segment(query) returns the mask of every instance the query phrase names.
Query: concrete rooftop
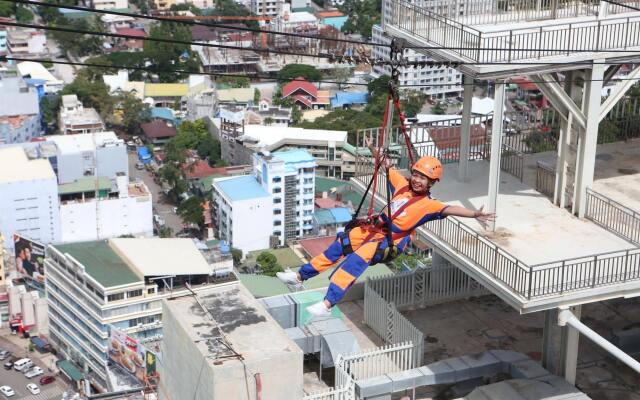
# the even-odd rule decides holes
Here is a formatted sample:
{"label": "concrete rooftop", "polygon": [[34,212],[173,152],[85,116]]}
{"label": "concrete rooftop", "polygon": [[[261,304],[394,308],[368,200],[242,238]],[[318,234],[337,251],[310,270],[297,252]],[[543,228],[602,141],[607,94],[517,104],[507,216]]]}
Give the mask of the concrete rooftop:
{"label": "concrete rooftop", "polygon": [[[586,220],[579,219],[568,212],[555,206],[544,196],[508,173],[502,172],[497,207],[496,231],[491,233],[473,219],[461,219],[462,222],[486,236],[505,250],[529,266],[555,261],[594,254],[634,248],[630,243]],[[489,163],[485,161],[476,161],[469,164],[469,182],[462,183],[457,180],[457,164],[444,165],[444,177],[433,189],[433,195],[439,200],[449,204],[454,204],[476,209],[488,203],[488,177]]]}

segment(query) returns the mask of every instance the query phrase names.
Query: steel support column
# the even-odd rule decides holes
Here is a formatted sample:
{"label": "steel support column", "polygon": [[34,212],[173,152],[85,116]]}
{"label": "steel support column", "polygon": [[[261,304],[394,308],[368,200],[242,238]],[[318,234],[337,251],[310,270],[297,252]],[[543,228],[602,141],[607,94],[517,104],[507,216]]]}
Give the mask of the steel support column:
{"label": "steel support column", "polygon": [[560,366],[558,362],[558,353],[562,329],[557,325],[558,317],[558,309],[550,309],[544,311],[544,320],[543,337],[541,361],[543,367],[552,373],[557,375],[560,370]]}
{"label": "steel support column", "polygon": [[463,83],[464,87],[463,98],[462,123],[461,128],[458,173],[458,180],[461,182],[466,182],[468,178],[468,167],[469,159],[471,134],[470,130],[471,126],[471,114],[473,91],[473,78],[467,75],[463,75]]}
{"label": "steel support column", "polygon": [[[578,358],[579,336],[579,331],[569,325],[562,326],[561,348],[560,357],[561,357],[560,374],[570,383],[575,385]],[[570,308],[571,312],[579,319],[581,315],[581,305]]]}
{"label": "steel support column", "polygon": [[636,66],[629,74],[625,79],[628,79],[618,83],[612,90],[611,94],[607,98],[602,104],[599,113],[598,121],[602,121],[611,110],[624,96],[628,90],[640,80],[640,66]]}
{"label": "steel support column", "polygon": [[[560,134],[558,140],[556,167],[556,176],[553,203],[564,209],[568,205],[566,192],[569,179],[568,173],[569,165],[569,153],[571,144],[573,124],[573,114],[569,113],[566,119],[560,120]],[[567,71],[565,74],[565,91],[571,99],[575,100],[580,91],[578,86],[575,81],[575,75],[574,71]]]}
{"label": "steel support column", "polygon": [[576,168],[576,179],[574,189],[573,213],[578,215],[580,218],[584,217],[586,206],[586,189],[591,186],[593,182],[598,131],[601,102],[601,95],[603,83],[604,72],[606,69],[606,65],[602,63],[593,65],[591,70],[588,70],[585,77],[582,107],[582,111],[586,118],[586,125],[585,130],[581,133],[578,145]]}
{"label": "steel support column", "polygon": [[[497,205],[497,198],[499,190],[500,174],[501,148],[502,144],[504,104],[505,94],[505,80],[495,80],[494,109],[492,123],[491,148],[488,193],[488,212],[496,213]],[[491,230],[495,230],[495,220],[489,223]]]}

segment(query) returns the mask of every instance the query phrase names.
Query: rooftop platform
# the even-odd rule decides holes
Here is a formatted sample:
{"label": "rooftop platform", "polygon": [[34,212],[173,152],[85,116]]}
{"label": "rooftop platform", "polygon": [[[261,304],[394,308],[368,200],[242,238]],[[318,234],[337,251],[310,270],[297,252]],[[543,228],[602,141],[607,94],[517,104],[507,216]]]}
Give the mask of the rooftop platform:
{"label": "rooftop platform", "polygon": [[[627,141],[602,144],[597,146],[593,189],[597,192],[605,195],[615,201],[640,213],[640,139],[632,139]],[[535,186],[537,163],[540,161],[553,167],[557,156],[556,152],[543,152],[526,155],[524,162],[524,182],[531,186]]]}
{"label": "rooftop platform", "polygon": [[[625,296],[633,296],[640,293],[640,250],[630,242],[587,220],[576,218],[570,213],[553,205],[546,197],[511,175],[504,172],[501,175],[497,211],[496,232],[488,231],[473,219],[452,218],[431,222],[418,229],[418,239],[436,248],[451,262],[522,313]],[[489,163],[485,161],[474,161],[469,164],[469,182],[463,184],[457,180],[457,164],[444,165],[444,180],[434,187],[433,195],[443,202],[477,209],[488,202],[487,194]],[[383,196],[377,196],[378,204],[382,205]],[[364,190],[364,184],[359,182],[360,190]],[[383,187],[378,193],[384,193]]]}
{"label": "rooftop platform", "polygon": [[[407,39],[409,46],[424,47],[420,50],[439,60],[462,62],[498,63],[490,65],[462,65],[459,69],[466,74],[479,78],[497,78],[561,70],[561,65],[532,64],[539,60],[543,63],[574,61],[588,62],[602,58],[608,61],[637,59],[640,55],[640,12],[627,7],[608,5],[605,13],[601,14],[600,1],[579,1],[559,2],[524,0],[483,0],[475,2],[461,2],[454,0],[442,0],[430,2],[428,6],[418,6],[402,0],[386,0],[383,9],[385,13],[383,28],[389,36]],[[637,8],[638,1],[623,2]],[[527,63],[527,65],[507,64],[513,62]],[[575,69],[575,65],[563,67],[567,69]],[[425,51],[425,47],[436,47]]]}

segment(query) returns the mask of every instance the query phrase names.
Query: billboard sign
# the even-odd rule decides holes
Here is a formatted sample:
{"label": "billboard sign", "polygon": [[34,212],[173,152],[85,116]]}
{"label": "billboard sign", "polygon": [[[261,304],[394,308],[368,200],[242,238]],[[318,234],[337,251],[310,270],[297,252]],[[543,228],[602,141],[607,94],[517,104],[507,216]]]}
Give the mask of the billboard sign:
{"label": "billboard sign", "polygon": [[110,359],[133,375],[141,382],[156,382],[158,378],[157,368],[156,370],[157,355],[153,352],[147,349],[136,339],[117,329],[112,326],[111,329],[108,353]]}
{"label": "billboard sign", "polygon": [[42,244],[16,234],[14,234],[13,237],[16,261],[16,268],[19,276],[29,278],[44,284],[44,268],[45,246]]}

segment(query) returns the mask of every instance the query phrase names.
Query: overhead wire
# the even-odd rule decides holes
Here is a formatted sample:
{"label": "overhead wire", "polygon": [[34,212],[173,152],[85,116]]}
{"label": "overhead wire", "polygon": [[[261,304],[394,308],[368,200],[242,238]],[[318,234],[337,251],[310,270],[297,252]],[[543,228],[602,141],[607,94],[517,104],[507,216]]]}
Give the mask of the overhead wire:
{"label": "overhead wire", "polygon": [[[374,45],[374,43],[342,38],[333,38],[321,36],[259,29],[247,27],[241,27],[230,25],[213,23],[205,23],[187,20],[179,20],[171,19],[171,16],[164,17],[110,10],[100,10],[72,5],[65,5],[43,2],[32,0],[0,0],[1,1],[7,1],[17,3],[56,8],[62,8],[99,14],[104,14],[152,20],[185,24],[195,26],[201,26],[236,30],[296,37],[301,38],[317,39],[335,41],[346,43],[365,45]],[[391,47],[388,44],[377,45]],[[237,17],[242,18],[242,16]]]}
{"label": "overhead wire", "polygon": [[[169,17],[162,17],[108,10],[98,10],[85,7],[49,3],[32,0],[0,0],[16,3],[26,4],[56,8],[64,8],[87,12],[95,14],[107,14],[125,16],[129,17],[184,24],[226,28],[234,30],[238,30],[289,36],[301,38],[342,42],[363,45],[382,47],[391,47],[390,44],[361,41],[339,38],[332,38],[323,36],[267,30],[218,24],[208,24],[195,21],[181,20],[173,20]],[[567,49],[559,49],[501,48],[464,47],[442,46],[415,46],[407,45],[404,49],[443,50],[469,50],[492,51],[553,52],[564,53],[568,51]],[[582,49],[571,49],[570,51],[574,53],[611,53],[640,54],[640,49],[636,50],[616,49],[604,50]],[[487,65],[491,65],[493,62],[459,62],[459,64]],[[626,5],[608,0],[602,0],[621,6],[637,9]],[[329,58],[325,55],[319,55],[303,54],[306,56],[323,58]],[[245,48],[240,46],[236,46],[240,50],[258,50],[254,48]],[[278,53],[278,51],[268,49],[264,52]],[[194,45],[199,45],[203,42],[193,42]],[[137,39],[145,39],[147,38],[134,37]],[[225,45],[212,45],[212,47],[221,46]]]}

